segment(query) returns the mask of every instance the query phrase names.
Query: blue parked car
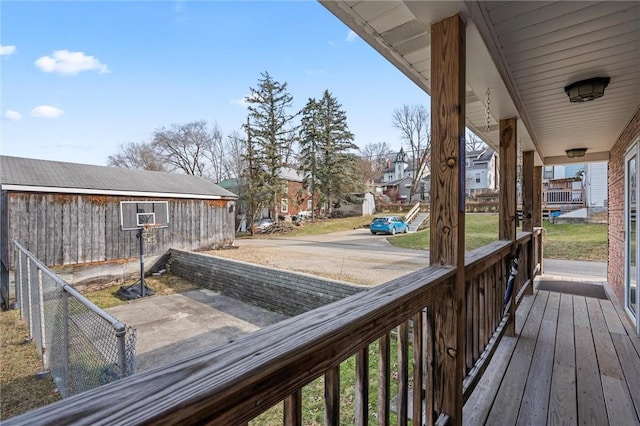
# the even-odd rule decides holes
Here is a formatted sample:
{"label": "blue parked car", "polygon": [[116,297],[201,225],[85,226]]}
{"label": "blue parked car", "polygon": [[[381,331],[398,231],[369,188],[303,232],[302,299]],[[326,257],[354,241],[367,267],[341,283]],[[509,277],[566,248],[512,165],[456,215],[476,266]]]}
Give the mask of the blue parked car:
{"label": "blue parked car", "polygon": [[396,216],[387,216],[385,217],[379,217],[374,219],[370,225],[370,230],[373,235],[377,234],[378,232],[382,232],[393,235],[397,233],[407,233],[408,229],[407,223],[403,221],[400,217]]}

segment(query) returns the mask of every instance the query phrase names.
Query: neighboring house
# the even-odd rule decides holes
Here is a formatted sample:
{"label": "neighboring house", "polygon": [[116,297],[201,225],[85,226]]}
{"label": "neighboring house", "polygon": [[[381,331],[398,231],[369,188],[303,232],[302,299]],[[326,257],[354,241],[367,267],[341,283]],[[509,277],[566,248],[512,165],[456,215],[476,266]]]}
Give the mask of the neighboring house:
{"label": "neighboring house", "polygon": [[281,196],[279,205],[276,206],[276,214],[279,216],[294,216],[304,211],[309,213],[313,208],[311,195],[308,189],[304,187],[304,175],[295,169],[287,167],[283,167],[280,172],[280,178],[284,180],[286,184],[286,193]]}
{"label": "neighboring house", "polygon": [[[570,198],[574,203],[578,202],[585,207],[606,207],[608,202],[607,187],[607,162],[594,162],[592,163],[584,163],[548,166],[542,168],[543,177],[542,175],[543,194],[550,194],[554,192],[565,191],[571,192]],[[548,195],[543,197],[543,203],[553,203],[554,196]]]}
{"label": "neighboring house", "polygon": [[13,250],[12,243],[15,239],[48,266],[67,265],[106,264],[111,263],[121,265],[123,260],[139,257],[139,245],[135,231],[121,231],[120,201],[168,201],[169,228],[156,230],[156,245],[149,245],[145,250],[148,255],[162,255],[170,248],[198,250],[229,244],[234,240],[234,222],[236,195],[205,179],[193,176],[161,172],[135,170],[4,156],[0,156],[0,257],[4,271],[13,266]]}
{"label": "neighboring house", "polygon": [[[311,203],[311,195],[308,190],[304,186],[304,175],[291,167],[283,167],[278,175],[285,183],[286,190],[279,199],[278,205],[275,206],[275,214],[278,216],[293,216],[297,215],[301,212],[310,212],[313,207]],[[230,178],[218,183],[218,185],[232,192],[242,195],[248,186],[244,178]],[[256,214],[256,218],[273,218],[274,213],[267,208]],[[244,201],[239,203],[237,212],[239,216],[246,214],[248,209]]]}
{"label": "neighboring house", "polygon": [[[384,171],[381,179],[375,182],[376,192],[387,195],[392,193],[404,201],[409,199],[412,186],[416,172],[410,165],[410,159],[401,147],[399,152],[394,156],[393,161],[388,160],[387,167]],[[427,173],[422,179],[422,184],[418,186],[417,190],[413,197],[415,199],[425,199],[425,194],[428,199],[428,183],[429,177]]]}
{"label": "neighboring house", "polygon": [[495,151],[488,147],[481,150],[473,151],[468,151],[465,153],[466,159],[466,192],[467,196],[473,196],[478,193],[490,192],[494,192],[499,189],[498,176],[498,157]]}

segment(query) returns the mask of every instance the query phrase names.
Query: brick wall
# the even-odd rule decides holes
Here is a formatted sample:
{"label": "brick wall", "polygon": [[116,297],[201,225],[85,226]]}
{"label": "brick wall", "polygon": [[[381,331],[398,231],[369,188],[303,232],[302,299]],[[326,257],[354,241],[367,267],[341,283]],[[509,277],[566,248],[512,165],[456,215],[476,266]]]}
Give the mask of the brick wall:
{"label": "brick wall", "polygon": [[625,155],[628,149],[640,136],[640,108],[634,116],[612,149],[608,166],[608,274],[608,283],[622,304],[624,300],[624,219],[625,183],[624,179],[625,167]]}
{"label": "brick wall", "polygon": [[365,290],[366,288],[351,285],[337,281],[315,277],[310,275],[285,271],[276,269],[204,254],[171,249],[168,263],[170,272],[186,279],[202,287],[217,291],[225,295],[284,315],[293,316],[306,312]]}

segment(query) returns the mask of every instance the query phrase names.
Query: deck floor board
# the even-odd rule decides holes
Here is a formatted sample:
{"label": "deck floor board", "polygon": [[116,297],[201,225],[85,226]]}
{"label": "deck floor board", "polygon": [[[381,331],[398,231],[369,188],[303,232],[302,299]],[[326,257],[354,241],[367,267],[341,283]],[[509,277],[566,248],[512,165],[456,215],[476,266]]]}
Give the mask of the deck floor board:
{"label": "deck floor board", "polygon": [[463,423],[468,425],[489,424],[513,424],[517,423],[558,425],[592,424],[605,425],[640,425],[640,340],[621,308],[610,301],[574,295],[535,290],[533,295],[525,296],[523,303],[527,308],[518,325],[519,333],[515,338],[503,339],[478,386],[466,402],[463,413]]}

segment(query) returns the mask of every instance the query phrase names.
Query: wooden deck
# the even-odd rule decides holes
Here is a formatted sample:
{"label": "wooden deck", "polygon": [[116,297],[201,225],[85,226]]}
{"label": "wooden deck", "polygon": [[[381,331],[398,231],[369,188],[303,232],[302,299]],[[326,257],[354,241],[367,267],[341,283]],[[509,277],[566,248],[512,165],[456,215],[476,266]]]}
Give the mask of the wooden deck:
{"label": "wooden deck", "polygon": [[554,292],[535,290],[533,295],[525,297],[517,315],[517,337],[504,336],[487,370],[474,391],[465,404],[463,414],[464,425],[508,425],[523,424],[538,425],[581,424],[604,425],[640,425],[640,338],[633,332],[631,324],[617,306],[612,301]]}

